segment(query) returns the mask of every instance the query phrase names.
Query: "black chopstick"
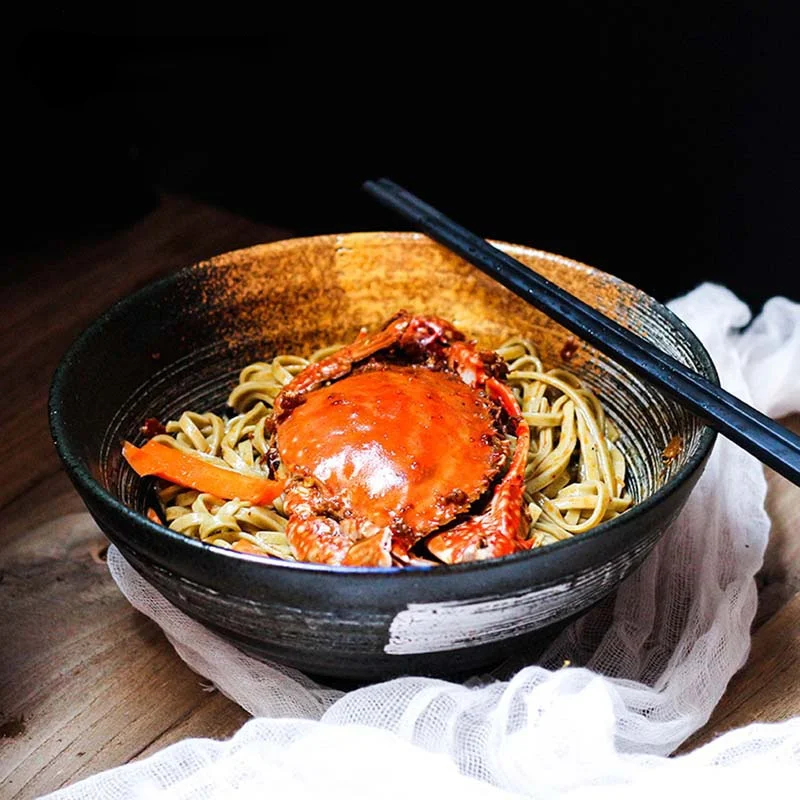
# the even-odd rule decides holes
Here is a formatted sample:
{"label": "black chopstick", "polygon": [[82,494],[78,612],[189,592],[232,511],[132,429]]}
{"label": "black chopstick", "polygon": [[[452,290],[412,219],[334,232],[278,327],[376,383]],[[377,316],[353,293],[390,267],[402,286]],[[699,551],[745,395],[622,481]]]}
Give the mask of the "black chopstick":
{"label": "black chopstick", "polygon": [[523,264],[451,220],[439,211],[388,179],[365,182],[364,189],[383,204],[398,213],[435,240],[446,246],[562,325],[657,387],[718,431],[795,484],[800,486],[800,438],[768,417],[714,384],[650,343],[531,270]]}

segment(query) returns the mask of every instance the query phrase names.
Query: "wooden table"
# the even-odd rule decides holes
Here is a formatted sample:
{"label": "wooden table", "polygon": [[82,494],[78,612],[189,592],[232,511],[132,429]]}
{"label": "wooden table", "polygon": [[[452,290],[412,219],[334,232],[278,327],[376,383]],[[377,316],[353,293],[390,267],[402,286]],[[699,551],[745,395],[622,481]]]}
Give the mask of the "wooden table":
{"label": "wooden table", "polygon": [[[16,259],[14,275],[0,295],[4,412],[0,426],[0,601],[0,798],[32,798],[95,773],[153,753],[167,745],[190,736],[227,738],[245,722],[249,715],[217,692],[208,692],[201,678],[184,666],[155,624],[133,610],[116,588],[102,559],[105,545],[60,466],[49,435],[46,411],[47,392],[55,365],[72,339],[110,303],[162,274],[221,252],[286,236],[285,232],[183,197],[164,196],[156,209],[125,230],[41,249]],[[800,491],[771,474],[769,508],[776,525],[761,592],[760,626],[747,667],[736,677],[708,726],[691,740],[691,747],[728,728],[756,720],[777,720],[800,713],[800,606],[798,573],[785,565],[800,563],[800,530],[791,536],[800,518]]]}

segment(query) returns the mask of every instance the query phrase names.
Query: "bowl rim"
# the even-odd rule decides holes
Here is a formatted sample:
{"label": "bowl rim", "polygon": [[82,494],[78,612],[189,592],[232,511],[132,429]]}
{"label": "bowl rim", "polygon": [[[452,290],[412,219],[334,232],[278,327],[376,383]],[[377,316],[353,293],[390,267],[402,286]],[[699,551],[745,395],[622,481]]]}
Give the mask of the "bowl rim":
{"label": "bowl rim", "polygon": [[[148,283],[113,303],[78,335],[61,358],[51,381],[48,404],[48,414],[53,443],[66,471],[81,493],[86,492],[102,506],[106,506],[135,526],[142,527],[149,533],[168,537],[177,548],[185,550],[187,557],[205,552],[277,569],[350,576],[372,576],[383,575],[415,577],[427,572],[453,574],[491,570],[522,561],[558,559],[565,550],[613,533],[616,528],[629,524],[677,491],[701,466],[709,454],[718,433],[707,425],[702,425],[696,449],[670,479],[652,494],[613,519],[601,523],[585,533],[541,547],[501,557],[450,565],[371,567],[345,566],[273,559],[226,549],[181,534],[151,521],[144,515],[124,503],[92,476],[84,461],[71,445],[71,439],[61,415],[62,397],[67,376],[79,353],[108,321],[152,292],[166,288],[192,271],[220,266],[227,259],[267,248],[336,242],[343,236],[367,236],[387,240],[427,240],[437,247],[443,247],[422,233],[399,231],[359,231],[284,238],[224,252],[173,271]],[[571,258],[528,246],[490,239],[491,243],[512,255],[521,253],[607,278],[612,283],[648,297],[672,326],[679,331],[702,366],[705,376],[719,386],[718,373],[709,353],[697,336],[671,309],[642,290],[612,274]]]}

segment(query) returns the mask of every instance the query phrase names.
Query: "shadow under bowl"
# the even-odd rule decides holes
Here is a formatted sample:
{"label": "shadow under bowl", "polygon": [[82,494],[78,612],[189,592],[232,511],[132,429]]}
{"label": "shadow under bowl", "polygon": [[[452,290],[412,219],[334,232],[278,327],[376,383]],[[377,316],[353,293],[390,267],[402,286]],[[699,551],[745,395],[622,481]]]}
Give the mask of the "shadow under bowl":
{"label": "shadow under bowl", "polygon": [[[566,365],[560,356],[570,333],[450,252],[419,233],[366,233],[317,236],[271,243],[225,254],[178,272],[119,302],[86,330],[63,358],[51,384],[50,429],[66,470],[95,520],[134,568],[176,606],[246,652],[315,674],[354,680],[376,680],[404,674],[452,675],[485,669],[554,631],[604,597],[640,564],[684,504],[711,451],[715,434],[691,414],[583,342]],[[349,568],[270,560],[213,547],[158,526],[145,518],[143,484],[121,460],[120,440],[137,439],[140,424],[146,417],[175,418],[185,409],[220,409],[244,364],[290,351],[306,355],[322,345],[350,340],[362,326],[375,328],[398,309],[441,315],[489,348],[515,333],[535,340],[546,366],[564,366],[577,373],[602,400],[621,437],[619,445],[627,461],[627,484],[636,504],[627,512],[573,539],[500,559],[436,568]],[[712,362],[696,336],[662,304],[615,277],[569,259],[520,246],[500,244],[505,251],[713,381],[719,382]],[[680,451],[667,461],[662,452],[680,436]]]}

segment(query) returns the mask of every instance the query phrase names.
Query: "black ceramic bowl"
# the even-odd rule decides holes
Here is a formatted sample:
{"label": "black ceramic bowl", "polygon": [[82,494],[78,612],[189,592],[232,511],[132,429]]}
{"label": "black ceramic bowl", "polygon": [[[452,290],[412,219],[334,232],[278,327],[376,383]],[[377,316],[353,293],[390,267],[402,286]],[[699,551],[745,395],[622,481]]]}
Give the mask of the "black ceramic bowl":
{"label": "black ceramic bowl", "polygon": [[[334,235],[284,241],[226,254],[174,274],[119,302],[82,334],[62,360],[52,383],[50,411],[53,438],[67,471],[94,518],[137,571],[179,608],[249,653],[316,674],[363,680],[409,673],[456,674],[488,667],[594,604],[639,565],[684,504],[712,448],[714,433],[671,401],[583,343],[569,363],[601,397],[620,432],[634,505],[628,512],[574,539],[501,559],[434,569],[350,568],[275,561],[212,547],[155,525],[145,518],[142,484],[121,459],[119,442],[124,438],[139,440],[138,428],[145,417],[172,418],[185,409],[220,409],[243,364],[282,352],[308,352],[324,344],[350,339],[361,326],[376,327],[399,308],[442,315],[489,347],[516,332],[538,341],[546,364],[557,364],[568,332],[446,250],[421,235],[386,233]],[[502,245],[516,257],[709,378],[718,381],[709,356],[693,334],[667,308],[628,284],[583,264],[524,247]],[[665,461],[662,453],[675,436],[683,443],[674,459]]]}

